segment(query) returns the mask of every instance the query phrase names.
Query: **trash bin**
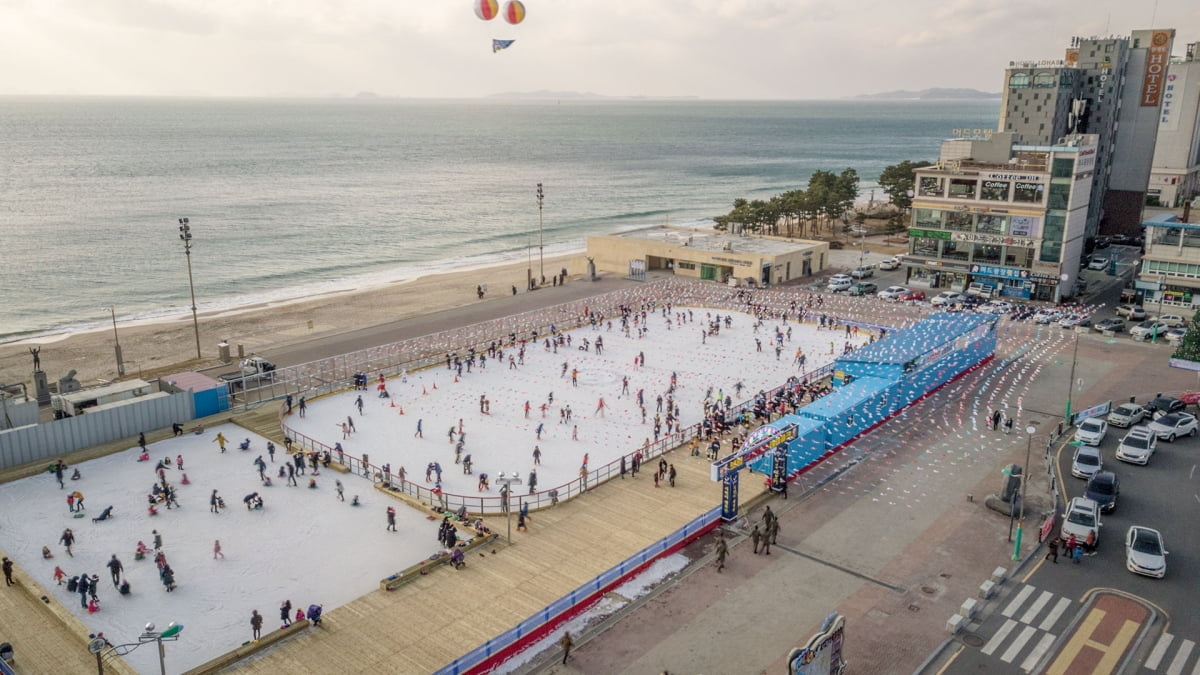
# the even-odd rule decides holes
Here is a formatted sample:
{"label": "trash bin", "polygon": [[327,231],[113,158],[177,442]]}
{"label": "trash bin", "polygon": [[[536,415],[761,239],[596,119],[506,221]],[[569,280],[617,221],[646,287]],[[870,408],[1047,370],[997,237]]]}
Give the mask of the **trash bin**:
{"label": "trash bin", "polygon": [[230,347],[229,342],[223,341],[217,344],[218,348],[219,358],[223,363],[230,363]]}

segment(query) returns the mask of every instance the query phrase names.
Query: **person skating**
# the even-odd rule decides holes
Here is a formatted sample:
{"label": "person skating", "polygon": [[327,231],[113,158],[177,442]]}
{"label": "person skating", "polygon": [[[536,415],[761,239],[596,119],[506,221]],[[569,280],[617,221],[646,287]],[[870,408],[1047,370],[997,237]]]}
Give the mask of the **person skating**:
{"label": "person skating", "polygon": [[292,605],[290,600],[284,600],[280,607],[280,616],[282,623],[282,628],[285,628],[291,625],[291,613]]}
{"label": "person skating", "polygon": [[344,487],[340,479],[335,480],[335,487],[338,499],[343,502],[345,501],[344,496]]}
{"label": "person skating", "polygon": [[71,529],[67,527],[60,538],[60,542],[64,545],[69,556],[73,558],[72,546],[75,541],[74,535]]}
{"label": "person skating", "polygon": [[212,442],[216,442],[218,445],[221,453],[226,453],[226,444],[227,440],[223,433],[219,432],[213,440]]}
{"label": "person skating", "polygon": [[386,511],[387,523],[387,530],[390,531],[396,532],[396,512],[393,506],[388,506]]}
{"label": "person skating", "polygon": [[219,508],[220,498],[216,489],[213,490],[210,497],[210,511],[215,514],[220,514]]}
{"label": "person skating", "polygon": [[256,642],[261,638],[261,632],[263,617],[259,614],[257,610],[252,610],[252,615],[250,621],[252,629],[253,640]]}
{"label": "person skating", "polygon": [[114,586],[120,586],[120,581],[121,573],[124,569],[122,564],[114,553],[106,565],[109,569],[113,580]]}
{"label": "person skating", "polygon": [[222,547],[219,539],[215,540],[213,548],[213,559],[224,559],[225,557],[222,551]]}

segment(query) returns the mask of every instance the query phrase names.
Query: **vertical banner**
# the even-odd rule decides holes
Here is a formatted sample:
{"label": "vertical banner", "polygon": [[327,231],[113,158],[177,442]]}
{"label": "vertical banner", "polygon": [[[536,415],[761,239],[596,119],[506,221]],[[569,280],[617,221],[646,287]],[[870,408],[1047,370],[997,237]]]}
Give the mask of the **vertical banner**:
{"label": "vertical banner", "polygon": [[1160,107],[1167,71],[1173,34],[1173,30],[1161,30],[1153,32],[1147,52],[1140,107]]}
{"label": "vertical banner", "polygon": [[775,492],[782,492],[788,475],[787,466],[787,461],[786,446],[777,448],[773,456],[771,489]]}
{"label": "vertical banner", "polygon": [[739,508],[738,493],[740,471],[727,471],[722,480],[722,498],[721,502],[722,512],[722,519],[727,522],[737,519]]}

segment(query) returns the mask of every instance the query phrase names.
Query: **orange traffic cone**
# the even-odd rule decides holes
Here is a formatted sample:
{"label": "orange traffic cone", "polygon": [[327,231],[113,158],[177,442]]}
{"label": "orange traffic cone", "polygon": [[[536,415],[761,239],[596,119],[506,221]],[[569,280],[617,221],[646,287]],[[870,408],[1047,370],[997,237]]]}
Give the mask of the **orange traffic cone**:
{"label": "orange traffic cone", "polygon": [[403,415],[405,414],[403,409],[402,406],[398,406],[398,413],[399,415]]}
{"label": "orange traffic cone", "polygon": [[393,399],[390,404],[390,407],[396,407],[395,401]]}
{"label": "orange traffic cone", "polygon": [[434,390],[438,389],[436,382],[434,382],[432,386],[432,387]]}

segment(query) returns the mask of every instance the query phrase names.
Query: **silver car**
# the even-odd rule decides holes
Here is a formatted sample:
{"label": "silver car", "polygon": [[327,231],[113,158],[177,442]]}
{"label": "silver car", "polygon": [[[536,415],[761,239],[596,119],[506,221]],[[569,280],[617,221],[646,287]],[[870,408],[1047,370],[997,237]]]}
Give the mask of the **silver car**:
{"label": "silver car", "polygon": [[1146,427],[1137,427],[1129,431],[1121,440],[1115,456],[1118,460],[1141,465],[1146,465],[1156,449],[1157,436]]}
{"label": "silver car", "polygon": [[1197,418],[1191,414],[1179,412],[1175,412],[1160,417],[1149,424],[1147,428],[1160,439],[1173,443],[1177,437],[1185,435],[1196,436],[1198,431]]}
{"label": "silver car", "polygon": [[1126,565],[1128,570],[1134,573],[1155,578],[1164,578],[1166,569],[1166,557],[1168,553],[1165,549],[1161,533],[1151,528],[1136,526],[1131,526],[1127,532],[1126,541]]}
{"label": "silver car", "polygon": [[1078,478],[1088,479],[1098,472],[1102,469],[1102,460],[1100,452],[1098,449],[1086,446],[1081,446],[1076,449],[1073,460],[1071,470],[1072,475]]}
{"label": "silver car", "polygon": [[1139,405],[1131,403],[1125,403],[1112,410],[1107,416],[1107,420],[1110,425],[1115,427],[1126,428],[1139,423],[1147,416],[1145,408]]}

